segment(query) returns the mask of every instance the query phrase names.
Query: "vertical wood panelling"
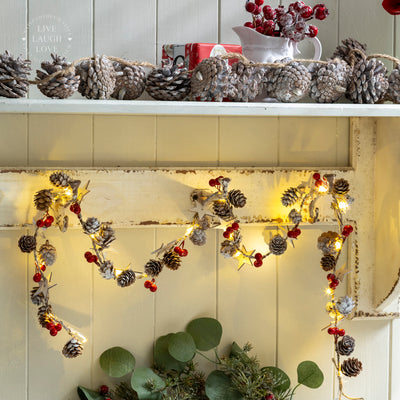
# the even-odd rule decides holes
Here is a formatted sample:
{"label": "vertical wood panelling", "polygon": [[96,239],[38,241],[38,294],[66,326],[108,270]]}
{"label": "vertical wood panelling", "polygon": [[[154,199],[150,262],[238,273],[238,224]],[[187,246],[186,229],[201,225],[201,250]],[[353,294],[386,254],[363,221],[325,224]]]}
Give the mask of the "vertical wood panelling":
{"label": "vertical wood panelling", "polygon": [[227,165],[244,166],[273,166],[277,165],[278,159],[278,118],[273,117],[269,118],[240,117],[234,118],[224,117],[220,117],[220,123],[219,160],[221,166]]}
{"label": "vertical wood panelling", "polygon": [[394,35],[395,53],[395,57],[400,58],[400,20],[399,22],[398,18],[394,17],[395,22],[394,23],[395,27],[394,31]]}
{"label": "vertical wood panelling", "polygon": [[8,278],[1,280],[0,287],[0,301],[2,305],[2,309],[0,321],[0,365],[1,376],[0,395],[0,399],[25,399],[27,394],[27,358],[27,347],[26,343],[27,325],[27,306],[28,292],[26,283],[27,281],[27,255],[20,252],[17,246],[19,237],[26,233],[26,229],[16,231],[0,231],[0,252],[2,255],[1,265],[2,274]]}
{"label": "vertical wood panelling", "polygon": [[111,2],[108,0],[96,0],[94,13],[95,17],[94,30],[95,54],[103,54],[126,58],[131,60],[144,61],[155,63],[156,25],[156,0],[132,0],[128,1],[124,0],[115,0]]}
{"label": "vertical wood panelling", "polygon": [[0,148],[0,166],[27,166],[28,159],[27,158],[27,141],[28,137],[27,130],[27,115],[23,114],[0,114],[0,142],[4,144]]}
{"label": "vertical wood panelling", "polygon": [[94,116],[94,165],[97,166],[151,166],[155,165],[156,133],[156,116],[109,116],[101,115],[99,116]]}
{"label": "vertical wood panelling", "polygon": [[92,116],[88,115],[82,115],[81,116],[60,114],[46,115],[35,114],[29,116],[29,165],[41,167],[46,166],[92,166]]}
{"label": "vertical wood panelling", "polygon": [[391,335],[390,362],[390,395],[389,400],[396,400],[400,398],[400,381],[398,378],[400,375],[400,356],[399,358],[400,350],[400,320],[399,319],[391,321]]}
{"label": "vertical wood panelling", "polygon": [[336,166],[350,166],[350,122],[350,118],[336,118]]}

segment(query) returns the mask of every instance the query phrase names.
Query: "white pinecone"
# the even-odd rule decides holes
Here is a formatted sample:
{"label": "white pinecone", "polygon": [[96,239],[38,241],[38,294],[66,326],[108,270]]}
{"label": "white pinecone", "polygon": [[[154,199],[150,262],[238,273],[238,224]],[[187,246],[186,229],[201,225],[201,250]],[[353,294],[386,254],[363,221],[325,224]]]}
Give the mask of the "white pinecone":
{"label": "white pinecone", "polygon": [[282,255],[287,249],[287,241],[280,235],[278,234],[273,236],[268,245],[269,246],[269,250],[272,254],[277,255]]}
{"label": "white pinecone", "polygon": [[111,261],[107,260],[104,261],[104,262],[100,264],[99,270],[102,277],[108,280],[111,279],[115,278],[113,263]]}
{"label": "white pinecone", "polygon": [[287,206],[293,205],[294,204],[298,201],[300,197],[300,193],[298,189],[293,187],[291,187],[284,192],[281,198],[281,201],[282,205]]}
{"label": "white pinecone", "polygon": [[34,203],[37,210],[47,212],[52,203],[53,199],[52,195],[52,191],[47,189],[45,189],[38,191],[35,195],[34,199]]}
{"label": "white pinecone", "polygon": [[194,245],[201,246],[205,245],[207,240],[206,233],[205,231],[199,228],[193,230],[190,236],[190,239]]}
{"label": "white pinecone", "polygon": [[263,67],[257,67],[252,65],[248,65],[241,61],[238,61],[232,65],[232,80],[236,88],[233,98],[231,95],[230,99],[234,101],[239,101],[244,102],[253,101],[257,95],[261,92],[264,83],[262,83],[265,71]]}
{"label": "white pinecone", "polygon": [[346,295],[346,296],[341,297],[337,302],[336,305],[337,309],[342,315],[346,316],[350,314],[354,308],[355,306],[355,304],[352,298]]}
{"label": "white pinecone", "polygon": [[335,246],[336,241],[339,239],[339,234],[333,231],[329,231],[321,234],[318,239],[318,249],[320,249],[324,254],[325,255],[330,254],[334,256],[336,255],[338,251],[337,250]]}
{"label": "white pinecone", "polygon": [[389,77],[389,87],[387,93],[387,94],[389,98],[393,103],[400,104],[400,64],[397,64],[396,68],[394,68]]}
{"label": "white pinecone", "polygon": [[163,264],[158,260],[152,259],[146,263],[144,270],[147,275],[153,277],[157,277],[161,272],[163,268]]}
{"label": "white pinecone", "polygon": [[117,284],[121,287],[127,287],[131,285],[135,282],[136,278],[135,272],[129,269],[125,270],[118,276],[117,280]]}
{"label": "white pinecone", "polygon": [[111,243],[116,239],[115,234],[115,232],[112,227],[110,223],[102,223],[100,229],[97,234],[95,238],[95,240],[99,247],[103,249],[108,248]]}
{"label": "white pinecone", "polygon": [[6,50],[4,54],[0,54],[0,96],[11,98],[17,98],[26,97],[29,87],[29,76],[31,69],[31,61],[22,59],[21,57],[15,58]]}
{"label": "white pinecone", "polygon": [[65,188],[68,187],[70,182],[71,182],[71,178],[66,174],[62,172],[55,172],[50,175],[49,179],[52,184],[57,187],[61,187]]}
{"label": "white pinecone", "polygon": [[231,204],[236,208],[241,208],[245,206],[246,204],[247,199],[243,193],[239,190],[238,189],[234,189],[234,190],[229,191],[228,195],[228,199]]}
{"label": "white pinecone", "polygon": [[76,338],[72,338],[67,342],[63,348],[62,353],[66,358],[75,358],[80,355],[81,355],[83,351],[83,347],[82,343],[77,340]]}
{"label": "white pinecone", "polygon": [[99,220],[97,218],[93,217],[89,217],[83,224],[83,228],[84,232],[85,233],[89,235],[97,233],[100,229],[101,224]]}
{"label": "white pinecone", "polygon": [[38,306],[44,304],[45,302],[45,298],[43,293],[41,292],[38,294],[36,294],[39,289],[39,286],[34,286],[30,292],[30,295],[32,303]]}
{"label": "white pinecone", "polygon": [[40,306],[37,313],[38,319],[39,324],[44,328],[46,328],[46,324],[51,320],[52,306],[48,304],[46,304],[41,306]]}
{"label": "white pinecone", "polygon": [[296,211],[296,209],[292,209],[289,214],[288,216],[290,220],[291,221],[295,224],[297,225],[297,224],[301,223],[302,219],[302,216],[300,212]]}
{"label": "white pinecone", "polygon": [[56,259],[57,254],[56,253],[56,248],[52,245],[50,244],[48,240],[46,240],[45,244],[42,245],[39,249],[39,258],[41,262],[48,266],[49,266],[53,265]]}
{"label": "white pinecone", "polygon": [[133,100],[141,96],[145,88],[146,80],[146,74],[144,68],[140,66],[131,65],[124,65],[118,62],[114,62],[114,68],[116,72],[116,82],[114,91],[111,97],[121,100]]}
{"label": "white pinecone", "polygon": [[235,246],[234,242],[233,242],[229,240],[226,240],[221,243],[220,253],[226,258],[231,258],[237,252],[237,248]]}

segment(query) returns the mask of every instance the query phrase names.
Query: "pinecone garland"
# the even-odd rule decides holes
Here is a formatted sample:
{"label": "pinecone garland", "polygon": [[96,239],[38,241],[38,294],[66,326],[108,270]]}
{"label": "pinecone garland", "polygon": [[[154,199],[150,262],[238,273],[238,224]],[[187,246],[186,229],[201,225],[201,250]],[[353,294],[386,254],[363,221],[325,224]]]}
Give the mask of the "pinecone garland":
{"label": "pinecone garland", "polygon": [[397,64],[395,68],[392,71],[390,75],[388,80],[389,84],[389,88],[388,89],[387,94],[389,98],[393,103],[400,104],[400,64]]}
{"label": "pinecone garland", "polygon": [[352,298],[346,295],[342,297],[337,301],[336,306],[337,309],[340,313],[341,314],[345,316],[349,315],[351,313],[355,306],[355,304]]}
{"label": "pinecone garland", "polygon": [[201,246],[205,245],[207,240],[206,232],[203,230],[199,228],[193,230],[190,236],[190,239],[194,245]]}
{"label": "pinecone garland", "polygon": [[147,78],[146,89],[150,96],[157,100],[181,101],[189,94],[191,82],[186,68],[181,68],[178,66],[170,63],[161,68],[153,69]]}
{"label": "pinecone garland", "polygon": [[228,60],[222,59],[219,57],[211,57],[201,61],[195,68],[191,80],[191,95],[194,99],[198,97],[203,101],[210,101],[213,99],[218,102],[221,102],[225,97],[236,98],[236,89],[232,81],[231,68],[228,63]]}
{"label": "pinecone garland", "polygon": [[101,263],[99,268],[100,274],[103,278],[108,280],[110,279],[114,279],[115,277],[113,264],[110,260],[106,260],[102,263]]}
{"label": "pinecone garland", "polygon": [[117,284],[121,287],[127,287],[131,285],[135,282],[136,278],[135,272],[129,269],[125,270],[118,276],[117,280]]}
{"label": "pinecone garland", "polygon": [[88,235],[97,233],[100,229],[101,223],[98,219],[94,217],[90,217],[83,223],[83,227],[84,233],[88,234]]}
{"label": "pinecone garland", "polygon": [[52,195],[51,190],[44,189],[39,191],[35,194],[34,200],[34,204],[37,210],[47,212],[52,203],[53,199]]}
{"label": "pinecone garland", "polygon": [[116,75],[113,64],[106,56],[102,55],[102,56],[97,55],[92,59],[84,61],[76,67],[76,69],[80,76],[79,92],[85,97],[89,99],[109,99],[114,91],[115,87]]}
{"label": "pinecone garland", "polygon": [[45,298],[43,293],[41,292],[38,294],[36,294],[39,289],[39,286],[36,286],[32,288],[30,292],[30,296],[32,303],[38,306],[44,304],[45,302]]}
{"label": "pinecone garland", "polygon": [[332,103],[337,101],[340,97],[346,93],[350,75],[350,68],[347,63],[338,59],[329,62],[327,65],[321,65],[313,75],[310,88],[310,97],[320,103]]}
{"label": "pinecone garland", "polygon": [[362,58],[355,64],[346,96],[354,103],[365,104],[373,104],[382,101],[389,86],[387,75],[387,69],[381,61],[374,58],[369,59],[365,58],[365,59]]}
{"label": "pinecone garland", "polygon": [[342,373],[348,377],[355,377],[359,375],[362,370],[362,363],[356,358],[350,358],[342,362],[341,369]]}
{"label": "pinecone garland", "polygon": [[342,40],[342,45],[340,45],[336,48],[334,54],[333,52],[332,58],[338,58],[344,60],[347,64],[351,65],[354,57],[355,61],[362,59],[362,55],[357,52],[351,52],[355,49],[362,51],[366,55],[367,46],[366,44],[362,44],[356,40],[351,38],[346,38],[348,39]]}
{"label": "pinecone garland", "polygon": [[333,187],[333,193],[339,195],[344,195],[348,193],[349,191],[349,182],[346,180],[342,178],[335,181]]}
{"label": "pinecone garland", "polygon": [[236,208],[241,208],[245,206],[246,204],[247,199],[243,193],[239,190],[235,189],[228,192],[228,199],[231,204],[232,205]]}
{"label": "pinecone garland", "polygon": [[52,184],[57,187],[64,188],[68,187],[70,182],[72,181],[70,177],[66,174],[62,172],[55,172],[50,175],[49,179]]}
{"label": "pinecone garland", "polygon": [[231,100],[244,102],[253,101],[257,95],[261,92],[263,85],[263,79],[265,71],[264,68],[246,64],[242,61],[238,61],[232,65],[232,80],[236,88],[235,92],[233,97],[230,97]]}
{"label": "pinecone garland", "polygon": [[287,242],[281,235],[277,234],[278,235],[273,236],[268,245],[269,245],[269,250],[272,254],[277,255],[282,255],[287,249]]}
{"label": "pinecone garland", "polygon": [[146,82],[146,73],[143,67],[139,66],[131,65],[124,65],[118,62],[114,62],[114,69],[116,73],[116,79],[115,88],[112,97],[121,100],[133,100],[141,96],[145,88]]}
{"label": "pinecone garland", "polygon": [[281,201],[282,205],[287,206],[293,205],[294,204],[298,201],[300,197],[300,193],[297,188],[291,187],[284,192],[281,198]]}
{"label": "pinecone garland", "polygon": [[40,306],[38,309],[37,316],[38,314],[38,321],[40,325],[44,328],[46,328],[46,324],[51,320],[52,306],[48,304],[46,305]]}
{"label": "pinecone garland", "polygon": [[62,353],[66,358],[75,358],[82,354],[83,350],[83,345],[76,338],[72,338],[65,344],[63,348]]}
{"label": "pinecone garland", "polygon": [[0,96],[11,98],[17,98],[26,97],[29,86],[28,77],[31,71],[30,60],[24,60],[20,57],[15,59],[7,50],[5,53],[0,55]]}
{"label": "pinecone garland", "polygon": [[144,270],[147,275],[152,277],[156,277],[161,273],[163,266],[163,265],[159,260],[151,259],[146,264]]}
{"label": "pinecone garland", "polygon": [[236,253],[237,249],[235,246],[234,242],[233,242],[229,240],[226,240],[221,243],[221,247],[220,252],[225,258],[229,258],[233,256]]}
{"label": "pinecone garland", "polygon": [[232,209],[230,205],[227,202],[223,201],[214,201],[213,204],[213,211],[215,215],[226,221],[232,220],[233,216]]}
{"label": "pinecone garland", "polygon": [[355,340],[351,336],[345,335],[337,344],[337,351],[340,355],[344,356],[348,356],[354,351],[355,345]]}
{"label": "pinecone garland", "polygon": [[333,255],[329,254],[325,254],[321,259],[321,263],[320,261],[321,267],[324,271],[330,271],[334,269],[336,265],[336,259]]}
{"label": "pinecone garland", "polygon": [[173,250],[170,251],[166,252],[163,257],[163,264],[168,268],[172,270],[178,270],[181,264],[181,257]]}
{"label": "pinecone garland", "polygon": [[109,223],[102,223],[99,231],[95,238],[96,242],[100,248],[104,249],[109,247],[110,244],[116,239],[115,232]]}
{"label": "pinecone garland", "polygon": [[[51,98],[62,99],[68,98],[78,90],[80,80],[80,76],[76,73],[74,68],[72,71],[66,74],[61,74],[54,77],[45,83],[38,83],[39,90],[46,96]],[[53,62],[45,61],[41,63],[41,67],[45,72],[37,70],[37,79],[42,80],[56,72],[63,70],[70,66],[64,57],[56,56],[58,55],[51,54]]]}
{"label": "pinecone garland", "polygon": [[39,258],[41,262],[48,266],[49,266],[53,265],[56,259],[56,248],[52,245],[50,244],[48,240],[46,240],[45,244],[42,245],[39,249]]}
{"label": "pinecone garland", "polygon": [[29,253],[35,250],[36,248],[36,239],[34,236],[30,235],[24,235],[19,238],[18,245],[21,251],[27,253]]}

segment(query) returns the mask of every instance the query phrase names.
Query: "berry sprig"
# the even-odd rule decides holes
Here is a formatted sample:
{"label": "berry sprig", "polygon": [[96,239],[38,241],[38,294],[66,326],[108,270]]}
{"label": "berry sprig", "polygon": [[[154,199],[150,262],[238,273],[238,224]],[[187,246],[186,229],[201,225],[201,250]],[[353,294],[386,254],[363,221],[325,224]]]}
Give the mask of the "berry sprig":
{"label": "berry sprig", "polygon": [[155,281],[154,277],[152,280],[146,280],[144,284],[144,287],[152,292],[156,292],[158,287],[157,286],[155,282]]}
{"label": "berry sprig", "polygon": [[280,6],[275,9],[269,5],[262,7],[264,0],[247,0],[245,6],[246,11],[252,15],[252,21],[245,22],[244,26],[253,29],[262,34],[275,37],[284,37],[297,42],[304,40],[306,36],[312,37],[316,37],[318,33],[318,28],[314,25],[310,25],[306,23],[314,18],[318,20],[324,20],[329,14],[328,10],[323,2],[312,7],[308,6],[302,1],[298,1],[290,4],[287,11],[284,6]]}

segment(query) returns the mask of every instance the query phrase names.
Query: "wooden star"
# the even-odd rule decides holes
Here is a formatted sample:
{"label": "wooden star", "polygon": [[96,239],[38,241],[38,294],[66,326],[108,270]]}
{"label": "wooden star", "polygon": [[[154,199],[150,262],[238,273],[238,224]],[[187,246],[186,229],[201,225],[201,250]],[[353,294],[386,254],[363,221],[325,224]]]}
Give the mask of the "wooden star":
{"label": "wooden star", "polygon": [[250,258],[253,254],[256,251],[254,250],[247,251],[244,244],[240,250],[239,254],[234,256],[238,261],[238,270],[239,270],[246,264],[252,265],[252,262]]}
{"label": "wooden star", "polygon": [[88,181],[83,188],[77,188],[77,203],[80,204],[85,196],[91,191],[87,190],[88,187],[90,182],[90,181]]}
{"label": "wooden star", "polygon": [[174,247],[177,242],[175,241],[171,241],[173,242],[169,242],[165,246],[163,242],[160,247],[152,252],[151,254],[155,254],[158,257],[162,254],[171,250],[173,246]]}
{"label": "wooden star", "polygon": [[212,212],[206,207],[202,204],[198,202],[196,202],[196,206],[189,210],[190,211],[198,214],[198,218],[201,219],[206,215],[213,216]]}

